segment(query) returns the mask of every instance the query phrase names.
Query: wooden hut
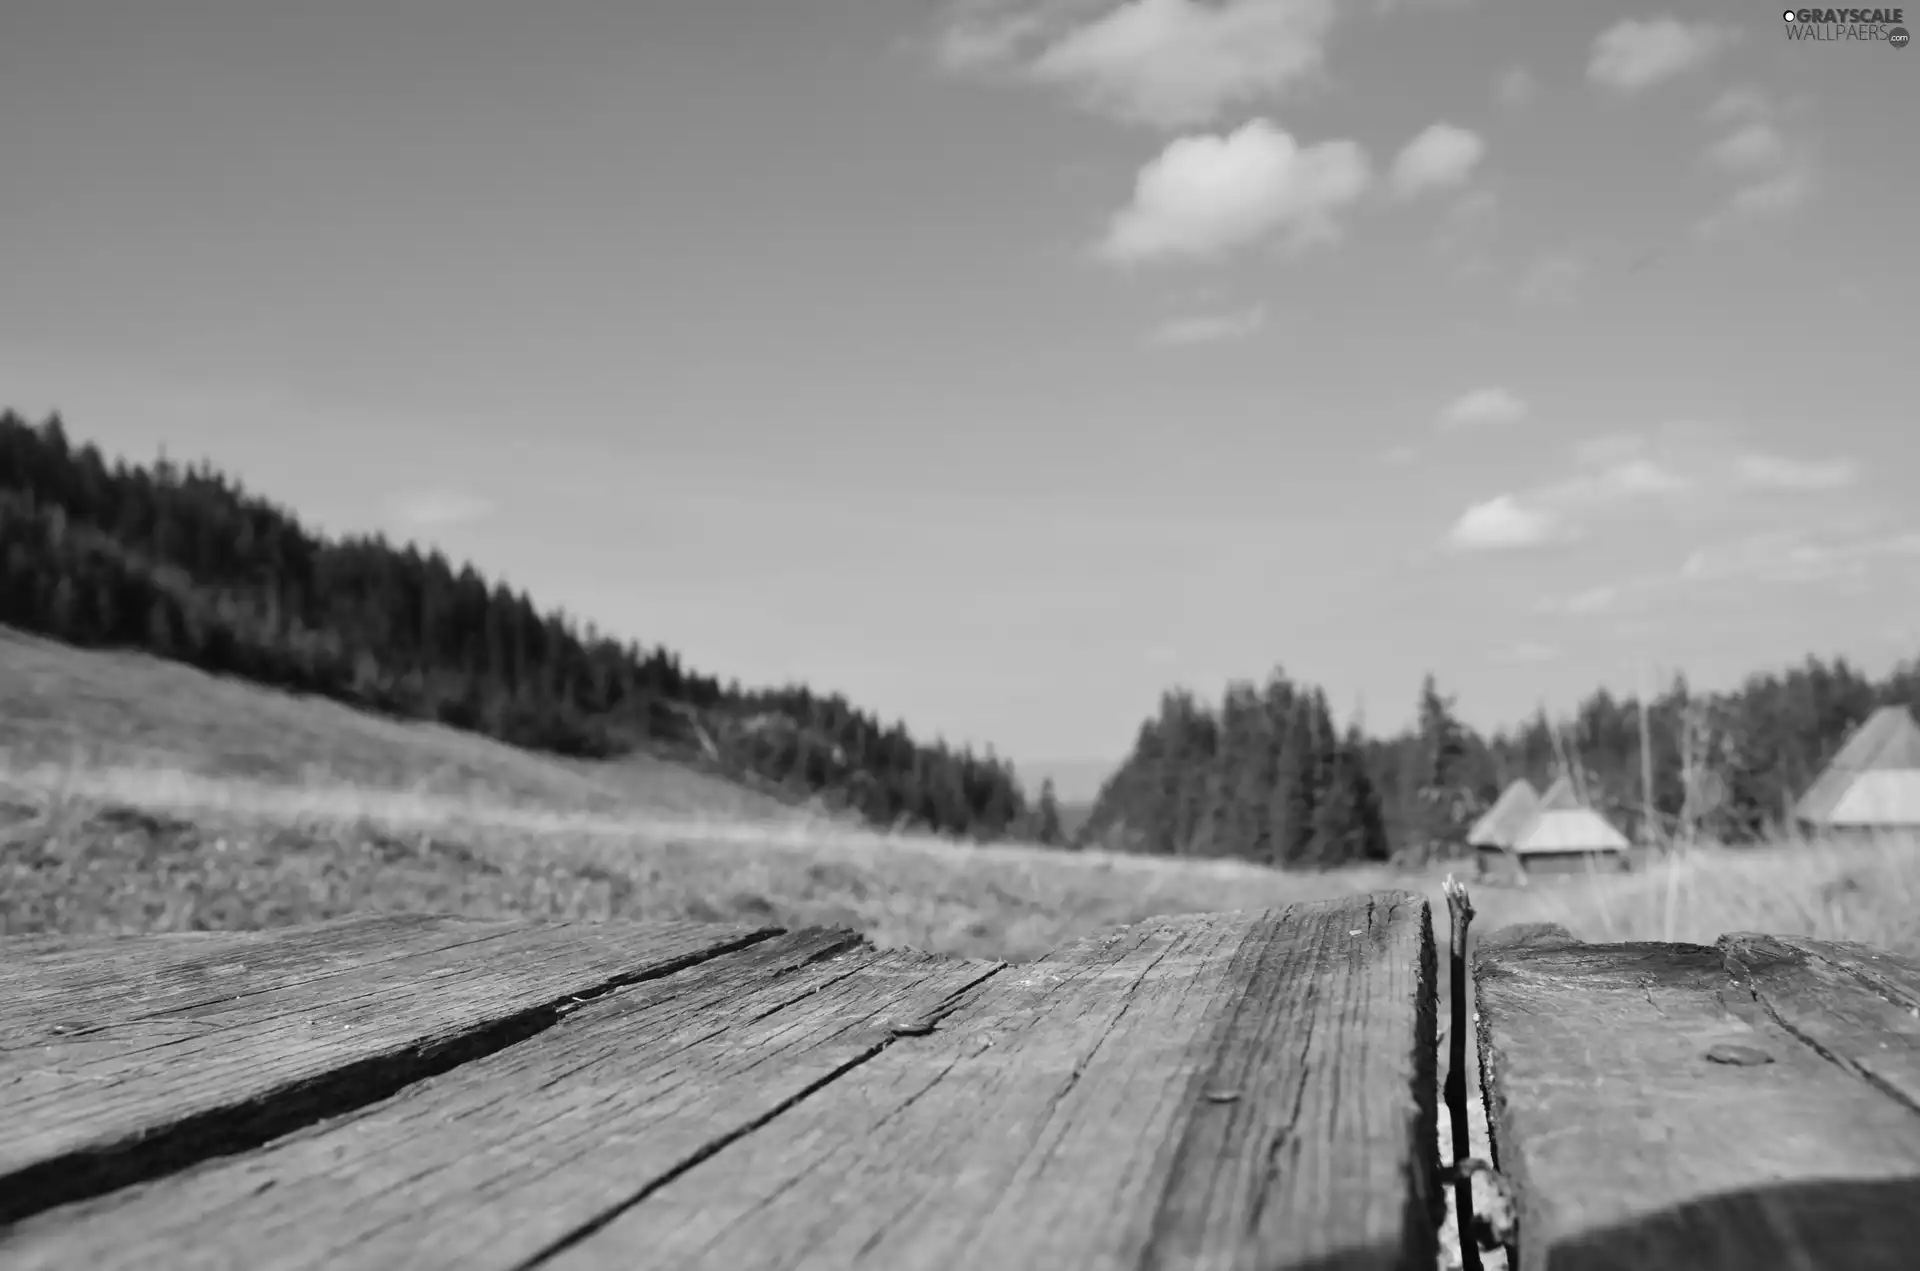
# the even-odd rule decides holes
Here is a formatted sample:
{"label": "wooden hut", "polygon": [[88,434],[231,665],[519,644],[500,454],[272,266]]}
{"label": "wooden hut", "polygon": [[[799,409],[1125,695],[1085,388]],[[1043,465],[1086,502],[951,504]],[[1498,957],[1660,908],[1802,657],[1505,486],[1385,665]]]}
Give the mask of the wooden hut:
{"label": "wooden hut", "polygon": [[1510,846],[1498,855],[1496,868],[1486,871],[1491,875],[1508,874],[1515,882],[1545,875],[1625,870],[1630,867],[1630,845],[1627,839],[1598,812],[1580,801],[1568,779],[1563,775],[1543,794],[1523,827],[1516,833]]}
{"label": "wooden hut", "polygon": [[1539,792],[1522,777],[1509,784],[1494,803],[1471,827],[1468,834],[1468,844],[1474,849],[1479,873],[1483,877],[1498,874],[1511,868],[1510,854],[1513,844],[1532,818],[1540,801]]}
{"label": "wooden hut", "polygon": [[1820,833],[1851,833],[1920,830],[1920,727],[1905,706],[1891,705],[1880,708],[1857,728],[1795,806],[1795,818],[1809,831]]}

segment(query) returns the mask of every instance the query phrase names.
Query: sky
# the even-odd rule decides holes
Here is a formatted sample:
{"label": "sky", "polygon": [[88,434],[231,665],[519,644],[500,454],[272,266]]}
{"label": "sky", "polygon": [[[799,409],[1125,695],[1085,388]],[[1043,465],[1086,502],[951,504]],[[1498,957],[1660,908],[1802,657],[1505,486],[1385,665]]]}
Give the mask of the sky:
{"label": "sky", "polygon": [[0,401],[131,458],[208,459],[328,533],[379,531],[442,548],[617,636],[677,648],[698,669],[753,684],[802,680],[933,735],[1089,781],[1176,683],[1206,695],[1280,665],[1380,732],[1404,725],[1427,670],[1481,728],[1679,671],[1710,688],[1820,652],[1879,669],[1920,651],[1920,446],[1908,369],[1920,298],[1911,228],[1920,209],[1920,54],[1882,39],[1789,40],[1781,9],[1731,0],[1639,9],[1479,0],[990,0],[908,5],[877,0],[379,0],[9,0],[0,19]]}

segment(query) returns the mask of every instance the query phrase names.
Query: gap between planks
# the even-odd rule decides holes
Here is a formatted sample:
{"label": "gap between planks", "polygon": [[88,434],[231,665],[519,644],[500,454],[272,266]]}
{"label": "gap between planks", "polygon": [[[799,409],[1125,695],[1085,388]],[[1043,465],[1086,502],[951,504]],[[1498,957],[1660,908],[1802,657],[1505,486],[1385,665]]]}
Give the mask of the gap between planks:
{"label": "gap between planks", "polygon": [[[174,991],[127,999],[113,1012],[99,966],[79,978],[76,1000],[93,1018],[76,1019],[55,985],[24,985],[34,966],[11,968],[19,998],[5,1002],[8,1044],[0,1050],[0,1096],[10,1115],[0,1126],[0,1230],[41,1212],[175,1173],[209,1159],[241,1153],[363,1106],[544,1033],[582,1003],[775,937],[780,931],[678,924],[646,931],[635,948],[610,938],[570,957],[564,942],[578,940],[582,924],[509,925],[405,919],[349,921],[291,934],[287,943],[326,969],[298,970],[301,961],[244,940],[188,941],[190,952],[171,958],[167,936],[149,941],[149,967],[123,969],[157,983],[170,971],[183,981]],[[206,972],[247,968],[233,954],[266,953],[267,978],[237,993],[208,988]],[[502,964],[514,954],[553,956],[527,970],[505,966],[461,1000],[473,977],[459,974],[478,947]],[[87,970],[83,949],[33,957],[44,971]],[[141,954],[114,941],[103,952],[139,962]],[[206,1070],[197,1083],[180,1076],[198,1058]],[[440,1010],[397,1011],[408,996]],[[361,992],[344,1002],[324,996],[334,986]],[[314,1034],[321,1021],[342,1022],[339,1033]],[[318,952],[327,940],[339,945],[329,959]]]}

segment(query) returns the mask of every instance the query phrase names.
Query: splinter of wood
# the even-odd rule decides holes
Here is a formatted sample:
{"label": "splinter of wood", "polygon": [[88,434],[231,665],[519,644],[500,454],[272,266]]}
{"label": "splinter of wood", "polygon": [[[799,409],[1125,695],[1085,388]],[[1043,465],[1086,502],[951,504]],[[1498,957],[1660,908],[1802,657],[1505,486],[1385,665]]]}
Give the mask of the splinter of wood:
{"label": "splinter of wood", "polygon": [[1449,874],[1442,885],[1450,915],[1450,974],[1451,1020],[1448,1032],[1449,1070],[1444,1089],[1451,1122],[1456,1219],[1463,1271],[1481,1271],[1482,1264],[1475,1234],[1471,1172],[1465,1168],[1470,1152],[1465,1072],[1468,1017],[1466,960],[1469,925],[1474,912],[1466,888]]}

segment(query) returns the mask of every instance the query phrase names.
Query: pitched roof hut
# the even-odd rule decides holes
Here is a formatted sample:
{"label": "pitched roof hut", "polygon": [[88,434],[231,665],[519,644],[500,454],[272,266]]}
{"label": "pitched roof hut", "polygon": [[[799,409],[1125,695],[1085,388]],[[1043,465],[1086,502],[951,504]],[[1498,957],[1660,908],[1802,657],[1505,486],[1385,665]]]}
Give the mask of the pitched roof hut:
{"label": "pitched roof hut", "polygon": [[1565,775],[1557,779],[1540,801],[1533,817],[1516,837],[1512,849],[1521,857],[1628,852],[1629,841],[1597,811],[1581,803]]}
{"label": "pitched roof hut", "polygon": [[1467,841],[1473,847],[1509,848],[1534,815],[1540,801],[1540,795],[1528,780],[1521,778],[1510,783],[1495,802],[1470,828]]}
{"label": "pitched roof hut", "polygon": [[1888,829],[1920,827],[1920,727],[1904,706],[1892,705],[1879,708],[1858,727],[1796,804],[1796,819],[1817,828]]}

